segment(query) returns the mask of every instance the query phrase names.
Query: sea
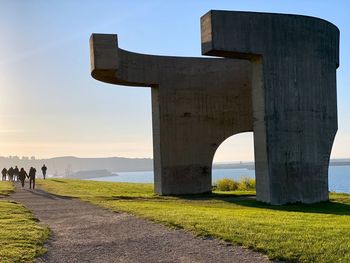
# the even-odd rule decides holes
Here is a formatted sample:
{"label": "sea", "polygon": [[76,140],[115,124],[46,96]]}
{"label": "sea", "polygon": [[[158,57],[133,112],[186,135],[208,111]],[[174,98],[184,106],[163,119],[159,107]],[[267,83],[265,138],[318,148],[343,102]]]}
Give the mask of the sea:
{"label": "sea", "polygon": [[[329,166],[329,191],[335,192],[348,193],[350,194],[350,165],[345,165],[341,166]],[[121,172],[115,173],[111,176],[95,178],[88,179],[91,180],[101,181],[116,182],[121,182],[144,183],[153,183],[153,171],[139,171],[135,172]],[[212,169],[212,180],[214,184],[218,179],[226,178],[235,179],[237,180],[241,177],[246,177],[255,178],[255,170],[249,169],[240,169]]]}

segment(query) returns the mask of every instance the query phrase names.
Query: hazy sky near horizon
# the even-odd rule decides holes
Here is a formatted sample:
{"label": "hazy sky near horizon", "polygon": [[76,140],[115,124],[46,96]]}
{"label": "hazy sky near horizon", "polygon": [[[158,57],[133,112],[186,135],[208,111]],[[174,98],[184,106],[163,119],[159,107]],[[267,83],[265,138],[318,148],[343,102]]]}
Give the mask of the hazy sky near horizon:
{"label": "hazy sky near horizon", "polygon": [[[350,115],[350,20],[349,16],[350,0],[302,0],[272,0],[200,1],[196,0],[176,1],[92,1],[0,0],[0,24],[1,28],[0,55],[0,156],[16,155],[21,156],[34,156],[42,158],[68,155],[82,157],[120,156],[127,157],[152,157],[152,133],[150,88],[127,87],[111,85],[96,81],[90,76],[89,39],[91,33],[105,33],[118,34],[120,48],[136,52],[163,55],[190,56],[201,56],[200,33],[200,17],[211,9],[289,13],[316,16],[327,20],[337,25],[341,32],[340,67],[337,72],[338,86],[338,107],[339,127],[332,153],[332,158],[350,157],[350,123],[348,119]],[[253,144],[252,133],[232,136],[220,146],[215,157],[216,162],[253,160]]]}

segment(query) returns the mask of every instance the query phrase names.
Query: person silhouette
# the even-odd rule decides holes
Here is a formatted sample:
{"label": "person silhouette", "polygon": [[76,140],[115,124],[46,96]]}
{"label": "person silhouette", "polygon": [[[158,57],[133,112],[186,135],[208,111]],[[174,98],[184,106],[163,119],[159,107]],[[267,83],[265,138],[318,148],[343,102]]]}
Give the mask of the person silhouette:
{"label": "person silhouette", "polygon": [[6,176],[8,172],[9,171],[5,168],[3,168],[2,173],[2,181],[6,181]]}
{"label": "person silhouette", "polygon": [[14,169],[15,168],[11,167],[8,169],[8,179],[9,181],[13,181]]}
{"label": "person silhouette", "polygon": [[14,172],[13,171],[14,175],[13,179],[14,181],[18,181],[19,171],[18,167],[16,166],[15,165]]}
{"label": "person silhouette", "polygon": [[20,169],[18,177],[21,183],[23,189],[24,186],[26,177],[28,177],[28,176],[25,170],[23,169],[25,168],[21,168],[21,171]]}
{"label": "person silhouette", "polygon": [[33,167],[31,167],[29,173],[29,182],[30,190],[33,186],[33,189],[35,189],[35,183],[36,169]]}
{"label": "person silhouette", "polygon": [[46,179],[46,175],[47,167],[44,165],[46,164],[44,164],[41,169],[42,170],[43,178]]}

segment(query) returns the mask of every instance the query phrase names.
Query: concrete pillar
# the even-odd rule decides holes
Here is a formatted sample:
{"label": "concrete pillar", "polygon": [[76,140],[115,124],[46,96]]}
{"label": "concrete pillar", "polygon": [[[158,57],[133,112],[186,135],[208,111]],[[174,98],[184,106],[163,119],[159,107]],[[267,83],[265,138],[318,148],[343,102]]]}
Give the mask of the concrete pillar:
{"label": "concrete pillar", "polygon": [[152,91],[153,144],[154,152],[155,192],[159,194],[191,194],[211,192],[211,181],[212,161],[217,147],[227,138],[235,134],[253,130],[252,122],[251,79],[251,69],[249,61],[233,59],[189,58],[178,57],[156,56],[132,53],[118,48],[117,35],[93,34],[90,39],[92,76],[96,79],[108,83],[132,86],[141,86],[150,87]]}
{"label": "concrete pillar", "polygon": [[339,64],[339,31],[336,26],[324,20],[305,16],[242,12],[220,11],[211,11],[201,18],[202,32],[202,52],[206,55],[245,59],[252,63],[252,84],[253,118],[257,190],[257,199],[272,204],[279,204],[299,202],[310,203],[328,200],[328,167],[331,150],[337,127],[336,70]]}

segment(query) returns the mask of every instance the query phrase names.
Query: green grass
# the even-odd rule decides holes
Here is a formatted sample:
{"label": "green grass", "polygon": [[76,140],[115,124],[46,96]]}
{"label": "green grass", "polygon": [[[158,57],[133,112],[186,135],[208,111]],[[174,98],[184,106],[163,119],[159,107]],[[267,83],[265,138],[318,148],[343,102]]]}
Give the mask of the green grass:
{"label": "green grass", "polygon": [[181,197],[163,197],[153,194],[153,185],[149,184],[114,183],[74,180],[52,179],[54,180],[38,180],[39,187],[59,195],[77,197],[116,211],[125,211],[132,214],[171,226],[187,229],[198,235],[207,235],[215,237],[259,251],[266,253],[270,259],[278,259],[290,261],[311,262],[350,262],[350,195],[342,194],[330,194],[330,202],[311,205],[297,205],[271,206],[255,201],[250,195],[255,192],[215,192],[210,195],[205,195]]}
{"label": "green grass", "polygon": [[[43,242],[47,239],[49,232],[47,228],[44,228],[38,225],[36,220],[30,212],[23,205],[6,200],[0,199],[0,263],[25,262],[33,262],[35,256],[42,255],[45,251],[43,247]],[[0,196],[9,194],[13,189],[13,183],[0,181]]]}
{"label": "green grass", "polygon": [[6,196],[10,194],[10,193],[14,191],[14,188],[12,183],[8,181],[0,181],[0,197],[2,196]]}

